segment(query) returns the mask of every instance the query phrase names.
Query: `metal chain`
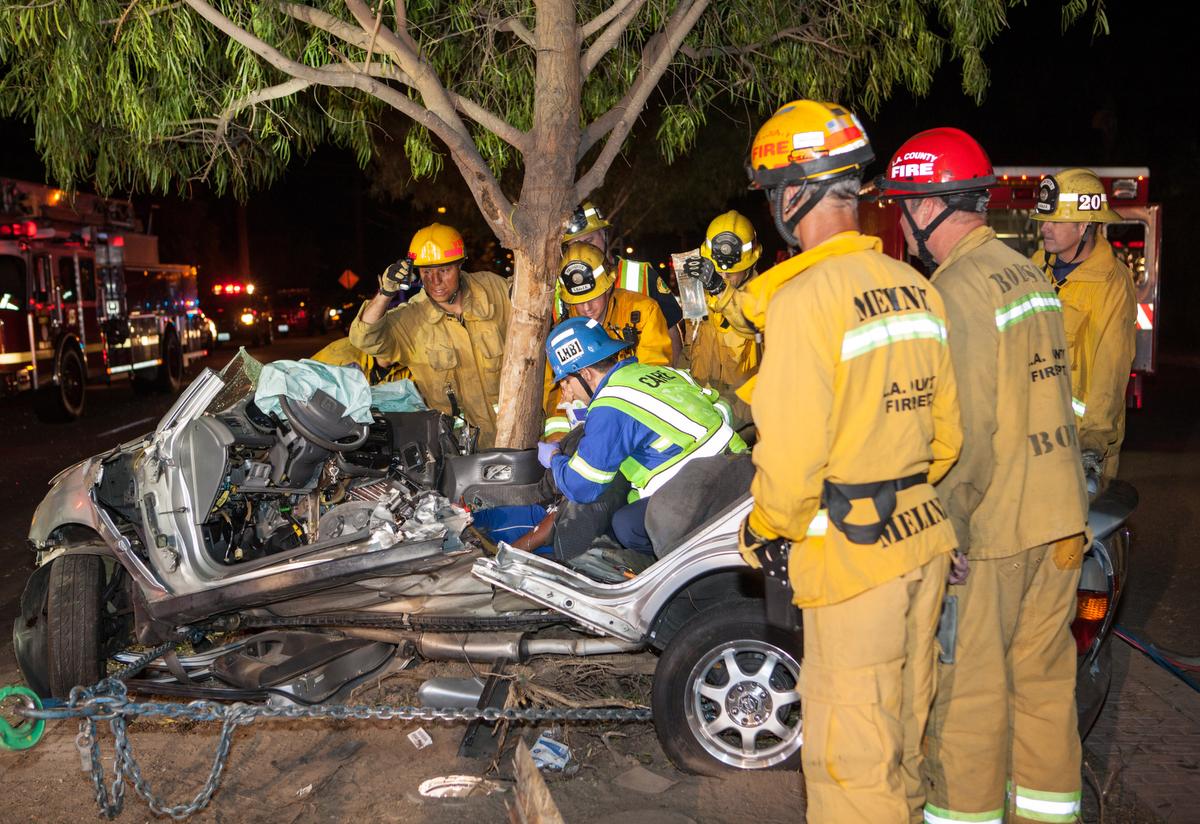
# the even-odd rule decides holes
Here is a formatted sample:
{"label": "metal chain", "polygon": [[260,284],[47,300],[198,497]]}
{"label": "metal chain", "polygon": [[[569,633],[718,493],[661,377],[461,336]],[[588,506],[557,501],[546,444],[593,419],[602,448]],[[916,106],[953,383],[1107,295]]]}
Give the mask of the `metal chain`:
{"label": "metal chain", "polygon": [[[241,703],[225,704],[203,700],[186,703],[133,702],[128,699],[126,685],[116,677],[107,678],[91,688],[74,687],[66,706],[19,711],[27,717],[48,719],[81,718],[81,733],[89,738],[91,773],[97,803],[103,818],[112,819],[122,812],[126,780],[155,813],[180,820],[206,807],[215,792],[228,760],[234,731],[261,718],[360,720],[470,721],[474,720],[528,722],[555,721],[628,722],[651,720],[651,710],[643,708],[521,708],[447,709],[383,704],[369,705],[268,706]],[[134,756],[127,729],[129,718],[161,717],[199,721],[222,721],[222,728],[213,762],[206,781],[190,803],[171,805],[154,794]],[[105,773],[101,763],[96,722],[108,719],[115,743],[114,779],[110,788],[105,783]],[[132,674],[176,644],[172,642],[139,658],[121,672]]]}

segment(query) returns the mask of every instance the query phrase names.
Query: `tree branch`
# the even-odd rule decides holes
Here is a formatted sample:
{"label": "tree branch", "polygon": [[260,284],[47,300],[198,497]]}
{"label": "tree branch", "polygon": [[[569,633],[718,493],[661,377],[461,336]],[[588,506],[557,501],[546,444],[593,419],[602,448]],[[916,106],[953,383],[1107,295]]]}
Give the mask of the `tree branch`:
{"label": "tree branch", "polygon": [[592,166],[576,183],[576,202],[581,202],[602,183],[607,172],[644,107],[650,94],[666,71],[684,40],[708,7],[710,0],[693,0],[692,4],[682,3],[676,8],[663,31],[651,38],[643,52],[642,63],[638,76],[624,97],[612,110],[620,112],[610,130],[604,147]]}
{"label": "tree branch", "polygon": [[220,152],[233,119],[239,112],[262,103],[286,97],[309,88],[313,83],[305,79],[293,78],[274,86],[259,89],[236,100],[226,107],[215,121],[211,138],[213,145],[209,160],[200,176],[206,178]]}
{"label": "tree branch", "polygon": [[598,32],[631,3],[636,0],[615,0],[611,6],[591,20],[580,27],[580,41],[586,40]]}
{"label": "tree branch", "polygon": [[442,139],[469,185],[474,184],[472,191],[485,216],[500,222],[512,207],[450,103],[445,100],[458,127],[453,126],[435,112],[421,105],[398,90],[364,73],[341,69],[313,68],[292,59],[236,24],[204,0],[184,0],[196,13],[226,35],[280,71],[296,79],[327,86],[357,89],[378,99],[397,109],[428,129]]}
{"label": "tree branch", "polygon": [[520,40],[530,47],[536,47],[535,39],[532,33],[520,20],[515,17],[509,17],[497,24],[495,28],[499,31],[506,31],[510,32]]}
{"label": "tree branch", "polygon": [[586,51],[581,58],[581,73],[584,81],[607,53],[617,46],[630,23],[644,5],[645,0],[620,0],[613,6],[621,5],[622,7],[612,21]]}
{"label": "tree branch", "polygon": [[[278,6],[285,13],[297,20],[325,31],[353,46],[367,50],[371,43],[371,36],[364,30],[317,9],[293,2],[279,2]],[[521,152],[525,152],[528,146],[528,135],[504,119],[475,101],[455,92],[446,91],[454,105],[455,109]],[[382,71],[382,64],[374,63],[364,67],[371,76],[393,80],[420,91],[412,77],[402,70],[394,67],[388,67],[388,71]]]}

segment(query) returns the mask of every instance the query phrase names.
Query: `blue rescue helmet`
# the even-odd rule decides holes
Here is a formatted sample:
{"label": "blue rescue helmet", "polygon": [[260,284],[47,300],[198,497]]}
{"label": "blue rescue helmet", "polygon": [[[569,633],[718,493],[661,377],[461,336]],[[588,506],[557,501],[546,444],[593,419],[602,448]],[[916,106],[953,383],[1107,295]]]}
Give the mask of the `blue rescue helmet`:
{"label": "blue rescue helmet", "polygon": [[598,322],[590,318],[580,316],[566,319],[552,329],[546,343],[546,355],[556,382],[587,367],[600,362],[630,347],[629,343],[612,338]]}

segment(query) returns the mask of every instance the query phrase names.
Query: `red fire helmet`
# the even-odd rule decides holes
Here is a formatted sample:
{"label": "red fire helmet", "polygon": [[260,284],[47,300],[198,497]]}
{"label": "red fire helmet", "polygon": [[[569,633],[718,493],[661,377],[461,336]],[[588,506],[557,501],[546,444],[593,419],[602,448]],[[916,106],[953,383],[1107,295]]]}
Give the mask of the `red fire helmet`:
{"label": "red fire helmet", "polygon": [[888,166],[887,172],[876,181],[879,196],[891,198],[915,198],[946,195],[987,189],[995,184],[996,179],[992,165],[986,153],[976,140],[960,129],[949,127],[939,127],[922,132],[909,139],[897,151]]}

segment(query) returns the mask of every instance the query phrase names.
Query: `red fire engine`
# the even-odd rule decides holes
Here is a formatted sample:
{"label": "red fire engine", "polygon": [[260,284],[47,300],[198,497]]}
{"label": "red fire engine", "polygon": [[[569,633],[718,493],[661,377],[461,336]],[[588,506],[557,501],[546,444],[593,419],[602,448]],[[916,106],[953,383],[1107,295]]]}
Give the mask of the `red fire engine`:
{"label": "red fire engine", "polygon": [[[1162,233],[1162,206],[1148,201],[1149,171],[1146,167],[1092,167],[1105,186],[1109,203],[1122,217],[1122,221],[1104,225],[1106,237],[1133,274],[1138,303],[1136,349],[1129,388],[1129,403],[1140,408],[1143,396],[1143,375],[1154,373],[1157,337],[1154,314],[1158,303]],[[991,189],[988,220],[1000,238],[1023,255],[1030,255],[1042,244],[1037,222],[1032,220],[1040,179],[1060,171],[1058,167],[996,167],[997,185]],[[919,262],[908,259],[900,226],[901,214],[895,202],[863,202],[859,211],[863,232],[882,237],[886,253],[919,266]]]}
{"label": "red fire engine", "polygon": [[35,390],[37,415],[46,420],[71,420],[83,413],[87,386],[128,375],[136,388],[179,389],[187,361],[204,355],[213,335],[211,325],[199,310],[195,267],[158,263],[156,238],[140,233],[129,203],[82,194],[72,197],[48,186],[0,179],[0,393]]}

